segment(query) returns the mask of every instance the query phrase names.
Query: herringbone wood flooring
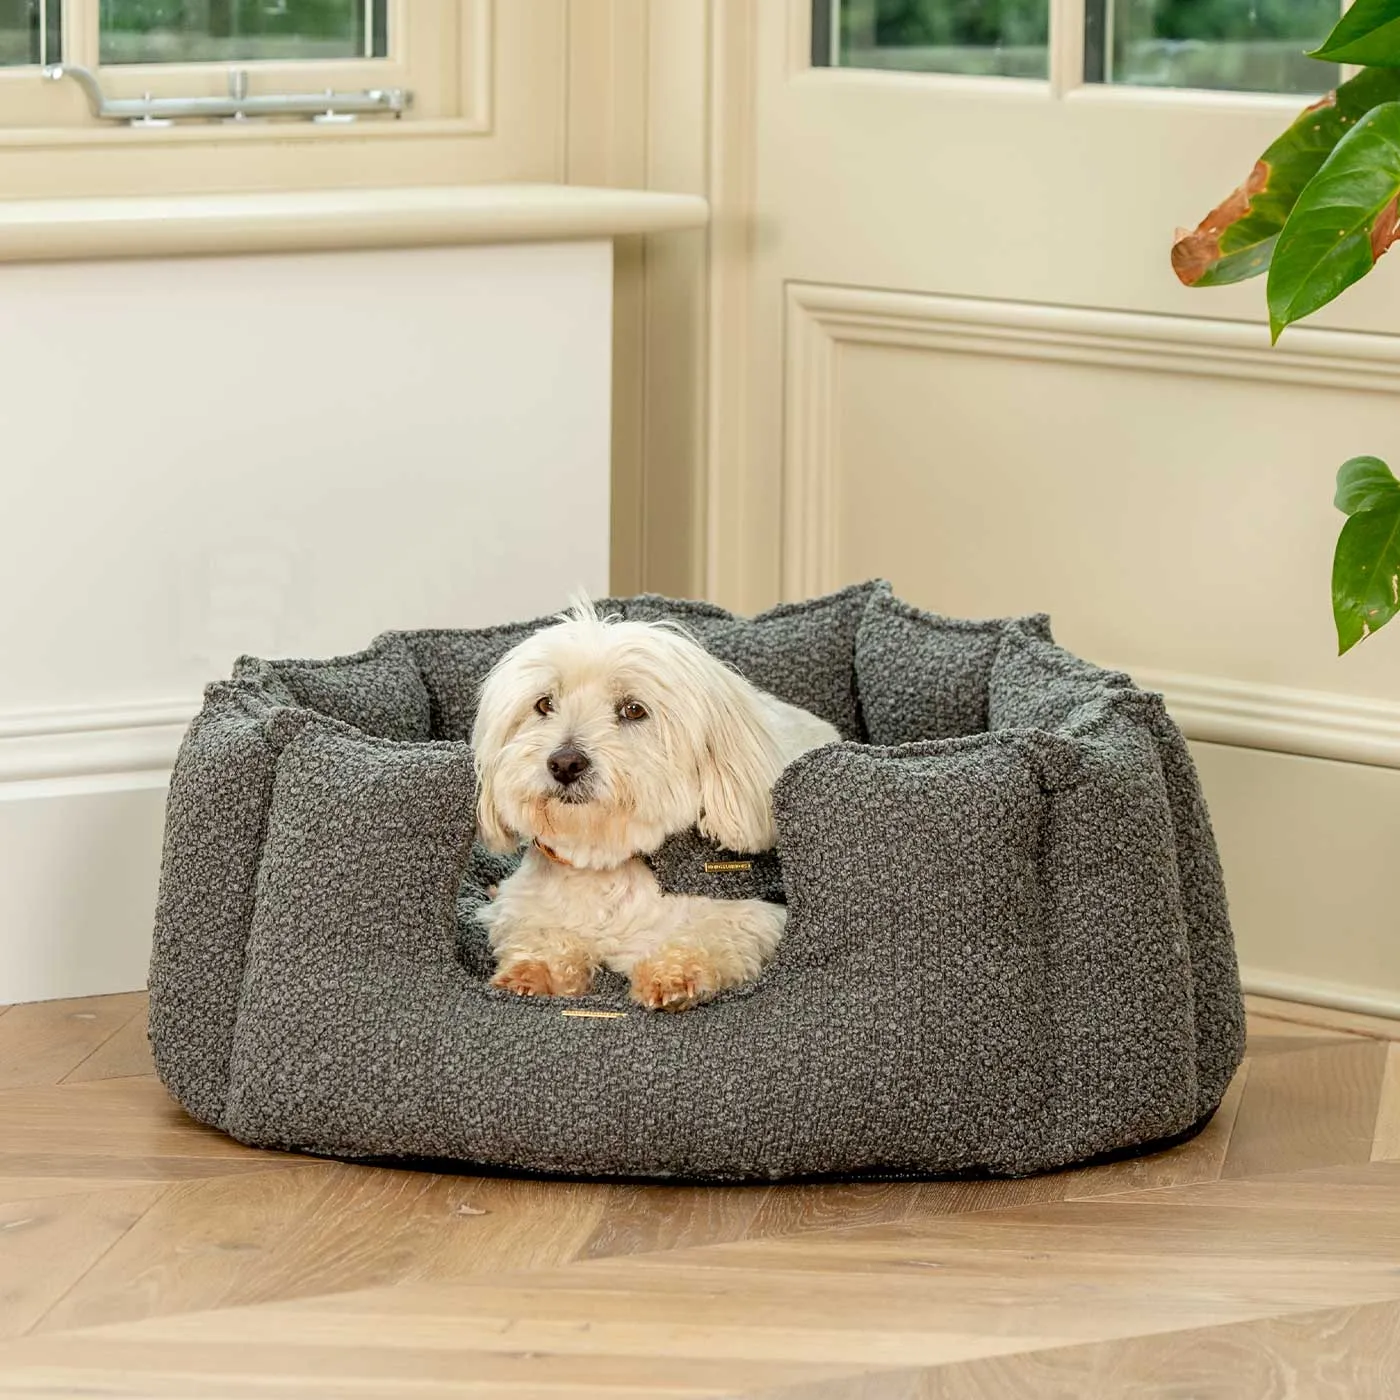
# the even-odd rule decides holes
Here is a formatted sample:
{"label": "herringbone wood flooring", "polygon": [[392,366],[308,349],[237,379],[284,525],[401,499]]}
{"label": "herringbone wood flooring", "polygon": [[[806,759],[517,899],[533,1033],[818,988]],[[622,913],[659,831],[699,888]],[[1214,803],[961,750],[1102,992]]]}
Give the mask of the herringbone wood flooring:
{"label": "herringbone wood flooring", "polygon": [[185,1119],[153,1078],[144,1036],[144,998],[130,995],[0,1009],[0,1339],[0,1395],[445,1397],[764,1396],[795,1400],[1125,1396],[1201,1400],[1217,1397],[1400,1397],[1400,1023],[1255,1000],[1248,1057],[1214,1123],[1194,1142],[1156,1157],[1018,1182],[692,1188],[544,1183],[362,1168],[246,1149]]}

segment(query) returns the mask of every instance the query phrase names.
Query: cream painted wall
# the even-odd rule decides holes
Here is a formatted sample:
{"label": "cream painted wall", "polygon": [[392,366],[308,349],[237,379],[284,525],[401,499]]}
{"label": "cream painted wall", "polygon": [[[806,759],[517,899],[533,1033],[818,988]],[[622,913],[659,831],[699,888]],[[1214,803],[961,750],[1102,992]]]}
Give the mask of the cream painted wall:
{"label": "cream painted wall", "polygon": [[[991,615],[1041,609],[1054,614],[1063,643],[1086,655],[1131,669],[1160,670],[1376,698],[1400,698],[1400,646],[1368,645],[1338,662],[1326,586],[1337,525],[1328,507],[1333,461],[1388,440],[1400,396],[1400,354],[1362,374],[1299,372],[1301,355],[1347,354],[1335,333],[1312,331],[1271,352],[1262,331],[1203,321],[1171,326],[1185,341],[1156,338],[1161,323],[1134,316],[1035,308],[914,296],[821,298],[821,306],[866,306],[877,324],[812,325],[825,312],[797,292],[790,306],[791,344],[808,335],[835,342],[823,381],[832,397],[819,423],[830,423],[829,441],[811,441],[809,462],[824,460],[832,481],[832,536],[822,547],[832,584],[884,570],[905,590],[948,612]],[[792,495],[808,466],[793,460]]]}
{"label": "cream painted wall", "polygon": [[1339,457],[1388,440],[1400,384],[1400,350],[1343,368],[1357,347],[1339,332],[1308,331],[1270,352],[1263,332],[1219,322],[1166,325],[1127,315],[1062,311],[1032,314],[1013,304],[796,289],[789,300],[789,372],[806,386],[792,394],[785,526],[792,587],[804,592],[882,573],[906,596],[952,615],[983,616],[1049,610],[1062,643],[1162,690],[1187,733],[1207,739],[1226,725],[1241,744],[1197,743],[1196,754],[1221,844],[1242,963],[1254,988],[1371,1010],[1400,1011],[1400,931],[1391,855],[1400,841],[1400,645],[1384,634],[1342,661],[1336,657],[1326,587],[1336,523],[1327,509],[1329,466]]}
{"label": "cream painted wall", "polygon": [[[27,604],[1,615],[11,664],[0,675],[0,1000],[136,985],[143,975],[164,778],[199,684],[242,648],[325,653],[413,617],[451,621],[552,606],[564,585],[696,591],[704,541],[699,440],[706,400],[708,237],[686,233],[618,241],[612,311],[618,334],[550,383],[551,415],[540,414],[537,395],[513,431],[505,427],[511,401],[492,392],[512,363],[481,352],[478,398],[454,359],[461,344],[494,345],[500,328],[480,315],[514,281],[435,307],[414,380],[392,374],[405,332],[430,303],[397,303],[397,254],[358,255],[354,284],[297,312],[299,285],[284,284],[285,307],[250,291],[250,267],[239,260],[0,271],[0,366],[20,368],[8,387],[24,441],[11,449],[35,502],[18,524],[8,511],[21,476],[1,473],[0,576]],[[185,131],[13,133],[0,140],[0,198],[563,180],[572,183],[703,192],[708,178],[707,0],[673,0],[653,26],[649,0],[461,0],[460,58],[443,53],[459,87],[442,119],[373,127],[226,131],[212,144]],[[347,568],[343,556],[304,539],[306,519],[328,507],[295,492],[283,516],[213,518],[199,506],[198,474],[247,460],[248,438],[279,441],[291,457],[253,473],[277,496],[291,484],[340,491],[347,452],[360,492],[342,491],[328,510],[350,534],[388,528],[379,572]],[[334,384],[352,410],[375,397],[375,375],[387,363],[400,407],[439,416],[430,454],[405,458],[420,443],[357,433],[355,420],[243,419],[236,392]],[[113,463],[113,435],[89,409],[84,381],[112,400],[123,384],[137,403],[157,384],[191,433],[183,444],[140,415],[125,424],[138,451]],[[437,473],[427,540],[410,540],[372,480]],[[598,487],[595,427],[571,437],[577,407],[612,367],[612,478]],[[448,458],[439,448],[482,403],[494,403],[494,450]],[[547,301],[547,279],[504,335],[511,344],[571,315],[570,299]],[[477,528],[472,485],[488,478],[512,495],[516,526]],[[168,271],[167,298],[200,284],[180,317],[168,306],[162,336],[151,335],[144,296]],[[84,543],[65,570],[36,544],[40,522]],[[573,494],[601,489],[614,503],[601,536]],[[298,617],[281,600],[294,582],[316,600]],[[221,324],[257,314],[259,331],[228,339]],[[87,376],[65,394],[55,371],[70,360]],[[71,628],[76,645],[59,651],[44,637],[46,627]],[[38,475],[56,440],[68,453],[54,476]],[[480,579],[494,580],[501,608],[481,606]],[[39,354],[14,326],[39,326]],[[557,430],[550,461],[535,452]],[[88,299],[70,307],[59,288]]]}
{"label": "cream painted wall", "polygon": [[[1193,110],[1167,93],[1137,106],[1117,94],[994,92],[973,124],[956,83],[806,71],[804,0],[514,0],[493,7],[494,53],[480,131],[375,143],[375,154],[323,137],[230,154],[229,186],[535,178],[696,192],[712,202],[707,232],[620,242],[614,303],[612,587],[702,594],[750,610],[863,573],[887,573],[916,601],[969,614],[1048,605],[1066,642],[1162,686],[1196,747],[1221,837],[1244,960],[1258,986],[1400,1009],[1399,932],[1384,859],[1400,837],[1400,637],[1386,634],[1338,664],[1327,632],[1325,575],[1335,520],[1326,505],[1332,466],[1349,451],[1386,449],[1400,358],[1394,326],[1400,275],[1389,263],[1312,329],[1289,331],[1281,353],[1267,351],[1257,286],[1187,294],[1165,274],[1170,231],[1225,190],[1296,103],[1216,98]],[[95,804],[87,832],[121,832],[97,872],[134,910],[149,893],[124,884],[123,842],[155,809],[133,775],[154,788],[184,711],[167,679],[159,692],[128,687],[129,706],[0,722],[0,846],[15,869],[40,861],[13,833],[17,799],[48,813],[52,784],[80,771]],[[197,181],[197,152],[150,152],[129,142],[82,168],[118,189]],[[28,147],[6,159],[11,188],[53,192],[71,162]],[[1104,180],[1092,162],[1142,148],[1163,152],[1150,181]],[[270,616],[234,586],[219,615]],[[29,918],[0,898],[0,947]],[[84,706],[83,679],[64,661],[52,675]],[[982,171],[989,179],[971,204],[951,196]],[[1058,219],[1047,190],[1094,219]],[[118,515],[169,510],[159,501],[117,503]],[[22,363],[26,352],[7,334],[0,353]],[[138,364],[132,382],[168,369]],[[191,606],[165,620],[189,629]],[[373,593],[349,579],[346,597]]]}
{"label": "cream painted wall", "polygon": [[142,986],[158,855],[164,772],[204,681],[225,674],[237,653],[326,656],[360,647],[382,628],[473,624],[551,610],[578,584],[602,592],[608,585],[611,247],[608,241],[431,250],[0,266],[0,368],[8,447],[0,492],[0,816],[0,1002]]}
{"label": "cream painted wall", "polygon": [[1195,743],[1192,750],[1210,803],[1226,873],[1239,955],[1246,983],[1261,993],[1393,1015],[1400,1011],[1400,939],[1397,935],[1394,851],[1400,835],[1400,770],[1369,764],[1338,762],[1227,745]]}
{"label": "cream painted wall", "polygon": [[[1224,856],[1243,964],[1260,991],[1400,1013],[1400,926],[1389,855],[1400,847],[1400,633],[1387,632],[1339,662],[1328,616],[1332,472],[1351,453],[1394,454],[1400,374],[1400,272],[1390,265],[1270,351],[1259,283],[1204,294],[1177,286],[1166,262],[1172,231],[1218,200],[1301,104],[1295,99],[1105,91],[1075,86],[1071,67],[1044,86],[809,69],[809,0],[575,0],[589,13],[590,43],[570,50],[585,71],[609,74],[608,110],[636,112],[667,162],[659,169],[633,127],[589,128],[589,160],[709,197],[712,224],[685,270],[644,257],[627,341],[636,349],[631,445],[619,443],[635,514],[636,583],[699,593],[747,610],[881,573],[919,604],[971,616],[1046,607],[1067,644],[1161,689],[1195,745]],[[662,458],[639,447],[654,423],[683,426]],[[686,416],[693,380],[667,370],[698,365],[704,379],[702,411]],[[701,298],[677,301],[680,275],[703,278]]]}

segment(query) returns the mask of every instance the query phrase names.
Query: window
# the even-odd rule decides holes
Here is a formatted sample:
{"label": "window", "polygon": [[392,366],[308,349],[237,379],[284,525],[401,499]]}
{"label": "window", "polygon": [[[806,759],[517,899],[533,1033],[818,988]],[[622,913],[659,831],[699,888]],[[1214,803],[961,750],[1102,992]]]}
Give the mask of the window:
{"label": "window", "polygon": [[[568,98],[561,79],[569,43],[568,8],[557,0],[0,0],[0,199],[10,200],[436,185],[537,175],[560,161],[559,116]],[[90,71],[109,115],[96,117],[80,78],[44,79],[45,62]],[[357,112],[322,105],[327,90],[364,96]],[[174,100],[183,115],[167,126],[151,109]],[[411,95],[401,114],[374,93]],[[189,99],[201,99],[204,109],[190,118]]]}
{"label": "window", "polygon": [[1339,82],[1339,66],[1309,59],[1304,51],[1317,47],[1337,22],[1341,7],[1337,0],[1097,0],[1089,5],[1085,28],[1086,80],[1146,86],[1308,93],[1327,90]]}
{"label": "window", "polygon": [[814,16],[814,65],[874,68],[975,75],[993,75],[1045,79],[1048,75],[1049,0],[817,0]]}
{"label": "window", "polygon": [[0,0],[0,67],[36,65],[58,61],[60,50],[60,0]]}
{"label": "window", "polygon": [[[1315,94],[1337,85],[1339,67],[1305,57],[1330,31],[1342,11],[1342,0],[1083,0],[1084,82],[1122,85]],[[1050,0],[814,0],[813,65],[1045,79],[1049,77]]]}
{"label": "window", "polygon": [[[40,75],[47,64],[91,71],[104,99],[127,103],[152,99],[302,96],[400,90],[409,94],[408,121],[473,118],[472,72],[462,55],[487,34],[489,0],[0,0],[0,129],[122,126],[133,114],[124,107],[119,123],[93,114],[87,88],[70,79],[46,83]],[[250,128],[276,125],[285,137],[287,124],[317,114],[259,113],[244,124]],[[359,127],[396,120],[392,110],[360,106]],[[207,116],[205,125],[229,119],[228,113]]]}
{"label": "window", "polygon": [[189,62],[240,62],[380,58],[388,55],[386,0],[208,0],[101,0],[99,11],[99,53],[102,64]]}

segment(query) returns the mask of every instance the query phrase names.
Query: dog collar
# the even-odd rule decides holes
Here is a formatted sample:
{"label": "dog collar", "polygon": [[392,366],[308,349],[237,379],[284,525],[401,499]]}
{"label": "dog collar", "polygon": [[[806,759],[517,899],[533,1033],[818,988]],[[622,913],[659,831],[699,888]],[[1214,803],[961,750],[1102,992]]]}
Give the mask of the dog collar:
{"label": "dog collar", "polygon": [[548,860],[563,867],[574,868],[572,862],[562,856],[556,851],[535,837],[533,844]]}

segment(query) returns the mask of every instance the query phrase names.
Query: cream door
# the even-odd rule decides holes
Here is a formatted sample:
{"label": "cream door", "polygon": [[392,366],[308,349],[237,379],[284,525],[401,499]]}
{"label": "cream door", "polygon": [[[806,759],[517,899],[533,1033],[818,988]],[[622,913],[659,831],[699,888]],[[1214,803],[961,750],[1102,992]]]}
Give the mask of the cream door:
{"label": "cream door", "polygon": [[[1400,837],[1400,631],[1382,634],[1339,662],[1328,607],[1333,470],[1349,454],[1400,456],[1400,258],[1270,350],[1261,282],[1211,292],[1182,289],[1168,265],[1172,236],[1224,197],[1307,96],[1166,88],[1164,82],[1323,85],[1329,70],[1297,57],[1302,42],[1152,40],[1152,0],[1107,0],[1086,17],[1084,0],[1048,0],[1046,38],[1023,34],[972,55],[933,42],[914,55],[879,49],[878,11],[939,10],[940,4],[765,0],[750,6],[716,3],[713,31],[716,241],[712,248],[708,589],[728,602],[753,607],[879,574],[915,603],[969,617],[1047,609],[1064,644],[1161,689],[1193,738],[1219,828],[1246,973],[1256,990],[1400,1011],[1400,905],[1392,879]],[[814,10],[819,58],[1040,72],[1029,79],[813,65]],[[723,234],[744,213],[743,260]],[[946,2],[948,14],[1021,10]]]}

